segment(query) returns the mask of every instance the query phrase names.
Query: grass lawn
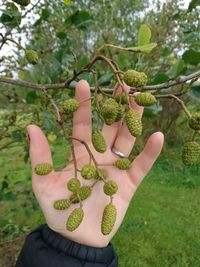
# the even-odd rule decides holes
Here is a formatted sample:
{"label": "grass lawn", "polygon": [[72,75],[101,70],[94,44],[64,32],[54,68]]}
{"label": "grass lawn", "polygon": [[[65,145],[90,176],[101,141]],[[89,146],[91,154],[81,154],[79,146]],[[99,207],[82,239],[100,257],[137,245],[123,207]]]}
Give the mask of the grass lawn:
{"label": "grass lawn", "polygon": [[[179,267],[196,267],[200,266],[200,260],[199,256],[200,246],[200,229],[199,225],[200,217],[200,167],[187,168],[183,167],[180,160],[174,150],[168,148],[159,159],[136,193],[130,205],[123,224],[114,238],[112,242],[119,257],[119,267],[144,267],[148,266],[159,267],[174,266]],[[31,187],[30,166],[23,161],[24,153],[16,148],[4,150],[0,159],[1,174],[0,181],[1,194],[0,205],[1,233],[0,248],[0,266],[11,267],[22,245],[24,234],[38,225],[43,222],[43,218],[31,191]],[[56,164],[60,164],[66,156],[62,146],[59,146],[54,149],[55,155],[59,153],[59,158],[55,159]]]}

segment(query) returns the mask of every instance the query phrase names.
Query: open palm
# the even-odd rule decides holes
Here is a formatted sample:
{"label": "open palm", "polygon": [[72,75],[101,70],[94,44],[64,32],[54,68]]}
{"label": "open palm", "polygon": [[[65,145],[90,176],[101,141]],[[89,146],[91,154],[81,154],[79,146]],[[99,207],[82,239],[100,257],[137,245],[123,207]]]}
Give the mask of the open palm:
{"label": "open palm", "polygon": [[[54,210],[53,205],[54,201],[59,199],[68,198],[71,194],[67,189],[67,183],[70,178],[74,177],[74,168],[72,162],[60,173],[53,172],[43,177],[36,175],[32,170],[32,182],[35,195],[40,205],[46,219],[48,226],[53,230],[70,239],[82,244],[95,247],[105,247],[109,242],[117,231],[122,222],[132,197],[144,177],[149,171],[160,153],[163,145],[163,134],[158,132],[150,136],[144,149],[132,164],[131,168],[127,171],[122,171],[112,166],[101,167],[107,170],[109,179],[114,180],[118,185],[118,190],[113,199],[113,202],[117,209],[117,219],[114,228],[110,234],[105,237],[101,232],[101,221],[104,208],[109,202],[110,198],[103,193],[103,182],[101,181],[94,186],[91,196],[83,202],[84,218],[80,226],[73,232],[66,231],[66,222],[69,215],[74,208],[79,206],[79,204],[73,204],[66,210],[62,211]],[[91,103],[88,101],[82,103],[74,115],[73,122],[73,136],[87,142],[97,162],[101,164],[106,163],[113,163],[118,157],[110,150],[113,146],[128,156],[134,144],[135,138],[131,136],[125,124],[118,130],[119,123],[115,123],[110,126],[105,125],[102,131],[107,144],[107,152],[100,154],[94,150],[91,141],[92,128],[91,111]],[[50,150],[47,139],[41,129],[35,125],[29,125],[28,130],[30,138],[30,154],[33,171],[36,164],[44,162],[52,163],[52,159]],[[83,165],[88,164],[89,157],[85,147],[78,142],[74,140],[74,147],[79,170]],[[76,87],[76,99],[80,102],[86,99],[90,98],[90,89],[88,84],[85,80],[81,80]],[[138,110],[142,114],[143,108],[138,106],[132,98],[131,103],[132,107]],[[79,176],[82,185],[91,185],[94,181],[87,181]],[[126,87],[127,92],[130,89]]]}

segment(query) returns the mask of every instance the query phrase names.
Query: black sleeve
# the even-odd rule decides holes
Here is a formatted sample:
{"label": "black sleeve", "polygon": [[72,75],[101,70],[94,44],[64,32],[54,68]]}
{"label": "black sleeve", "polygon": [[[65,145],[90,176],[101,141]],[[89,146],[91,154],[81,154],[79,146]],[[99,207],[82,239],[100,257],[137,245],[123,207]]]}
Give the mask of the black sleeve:
{"label": "black sleeve", "polygon": [[41,226],[27,236],[27,237],[15,267],[118,267],[118,261],[117,256],[115,253],[111,244],[106,247],[102,248],[96,248],[82,245],[75,242],[67,239],[52,230],[46,225],[41,225]]}

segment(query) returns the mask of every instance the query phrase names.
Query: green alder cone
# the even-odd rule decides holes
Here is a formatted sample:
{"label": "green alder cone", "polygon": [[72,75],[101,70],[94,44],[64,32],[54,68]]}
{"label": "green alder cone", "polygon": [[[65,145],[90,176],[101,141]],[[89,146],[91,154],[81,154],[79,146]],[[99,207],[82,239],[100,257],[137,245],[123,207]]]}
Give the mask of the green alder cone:
{"label": "green alder cone", "polygon": [[125,110],[123,106],[119,104],[118,107],[117,112],[117,116],[115,120],[115,122],[117,122],[122,119],[124,114]]}
{"label": "green alder cone", "polygon": [[89,164],[88,164],[84,166],[83,167],[81,170],[81,175],[84,179],[88,180],[92,179],[96,177],[96,170],[94,166]]}
{"label": "green alder cone", "polygon": [[107,181],[104,185],[103,190],[106,195],[110,196],[114,195],[117,191],[118,190],[118,186],[116,182],[112,180]]}
{"label": "green alder cone", "polygon": [[97,131],[95,131],[92,135],[92,143],[96,151],[100,153],[104,153],[106,151],[107,147],[106,142],[101,132]]}
{"label": "green alder cone", "polygon": [[114,99],[110,98],[105,101],[105,102],[102,106],[100,112],[104,120],[107,125],[112,125],[115,121],[117,117],[118,111],[118,107],[119,107],[117,102]]}
{"label": "green alder cone", "polygon": [[36,165],[34,170],[36,174],[41,176],[49,174],[53,169],[53,166],[48,163],[41,163]]}
{"label": "green alder cone", "polygon": [[129,97],[127,93],[125,92],[123,92],[115,96],[115,98],[116,102],[121,104],[124,105],[129,103]]}
{"label": "green alder cone", "polygon": [[141,116],[139,112],[133,109],[129,109],[127,112],[125,117],[127,126],[129,131],[130,132],[132,136],[136,137],[141,135],[142,133],[142,127]]}
{"label": "green alder cone", "polygon": [[38,63],[39,62],[39,58],[37,52],[33,50],[26,50],[26,51],[25,55],[27,60],[29,63],[34,65]]}
{"label": "green alder cone", "polygon": [[84,212],[82,208],[77,208],[72,211],[73,212],[69,215],[66,225],[66,227],[68,231],[72,232],[78,228],[82,221],[84,217]]}
{"label": "green alder cone", "polygon": [[123,158],[124,159],[120,159],[116,161],[114,165],[119,169],[124,170],[126,170],[130,168],[131,166],[131,161],[129,159]]}
{"label": "green alder cone", "polygon": [[155,96],[150,93],[146,92],[142,93],[141,93],[135,96],[135,100],[138,105],[143,106],[150,106],[154,105],[157,101],[155,97]]}
{"label": "green alder cone", "polygon": [[200,156],[200,146],[197,142],[193,141],[189,141],[184,144],[182,152],[182,160],[184,165],[189,166],[193,165],[197,163]]}
{"label": "green alder cone", "polygon": [[195,113],[193,114],[192,114],[191,118],[189,120],[189,124],[190,128],[191,128],[198,131],[199,129],[200,131],[200,113]]}
{"label": "green alder cone", "polygon": [[13,0],[14,2],[22,6],[28,6],[26,5],[30,4],[30,0]]}
{"label": "green alder cone", "polygon": [[75,178],[72,178],[68,181],[67,186],[68,190],[72,192],[76,192],[80,187],[81,184],[80,183],[79,179]]}
{"label": "green alder cone", "polygon": [[75,99],[68,99],[66,100],[62,103],[62,107],[63,111],[69,114],[69,113],[73,113],[74,112],[79,108],[79,104],[77,100]]}
{"label": "green alder cone", "polygon": [[[78,191],[80,199],[82,200],[80,201],[83,201],[89,197],[91,195],[92,191],[91,187],[89,186],[82,186]],[[78,203],[79,203],[79,199],[76,193],[73,193],[71,197],[70,198],[71,203],[75,204]]]}
{"label": "green alder cone", "polygon": [[101,231],[103,235],[109,235],[112,230],[116,221],[117,214],[117,210],[116,207],[112,204],[108,204],[105,208],[103,213],[101,225]]}
{"label": "green alder cone", "polygon": [[143,87],[147,82],[147,77],[145,73],[136,71],[134,70],[129,70],[124,73],[124,78],[123,76],[124,81],[128,86],[135,87]]}
{"label": "green alder cone", "polygon": [[68,199],[60,199],[62,200],[58,200],[54,202],[54,208],[58,210],[64,210],[70,207],[71,203],[72,202]]}

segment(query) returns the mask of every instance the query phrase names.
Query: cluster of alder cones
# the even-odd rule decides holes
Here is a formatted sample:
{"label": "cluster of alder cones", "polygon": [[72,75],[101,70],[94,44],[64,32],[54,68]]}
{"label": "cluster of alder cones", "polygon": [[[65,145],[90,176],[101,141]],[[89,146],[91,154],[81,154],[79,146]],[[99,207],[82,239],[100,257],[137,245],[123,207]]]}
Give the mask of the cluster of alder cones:
{"label": "cluster of alder cones", "polygon": [[[107,125],[111,125],[115,122],[122,120],[126,122],[128,129],[132,136],[137,137],[142,134],[142,125],[141,116],[135,109],[130,108],[129,97],[128,93],[124,92],[112,97],[106,97],[106,100],[103,95],[98,94],[95,99],[96,107],[99,116]],[[99,167],[91,164],[87,164],[81,168],[81,175],[83,179],[88,180],[94,179],[97,182],[102,181],[104,184],[103,190],[106,195],[110,197],[110,203],[106,205],[102,216],[101,231],[103,235],[107,235],[111,233],[115,223],[117,215],[117,210],[115,206],[112,202],[113,196],[117,193],[118,187],[117,183],[114,181],[109,179],[106,170],[97,168]],[[73,204],[79,203],[80,207],[74,209],[69,216],[66,223],[66,229],[71,232],[77,229],[81,223],[84,217],[83,202],[91,195],[93,186],[81,186],[81,182],[77,177],[73,177],[68,181],[67,186],[68,190],[72,193],[69,199],[64,199],[56,200],[53,205],[56,210],[64,210],[68,208]],[[186,142],[183,148],[182,155],[183,163],[186,165],[192,165],[197,163],[200,153],[200,146],[197,142],[193,141]],[[147,82],[147,76],[142,72],[138,72],[134,70],[129,70],[123,74],[123,79],[126,84],[132,87],[138,87],[142,88]],[[74,113],[80,106],[79,102],[75,99],[67,99],[62,103],[61,110],[61,118],[65,121],[72,119]],[[156,96],[149,92],[142,92],[134,96],[136,103],[141,106],[151,106],[157,102]],[[92,142],[96,151],[103,154],[107,148],[106,141],[99,130],[95,130],[92,135]],[[38,175],[47,175],[53,170],[53,166],[47,163],[41,163],[35,166],[35,173]],[[198,131],[200,130],[200,113],[194,113],[189,120],[189,125],[193,130]],[[126,170],[130,168],[131,164],[130,160],[127,158],[120,158],[112,165],[121,170]]]}

